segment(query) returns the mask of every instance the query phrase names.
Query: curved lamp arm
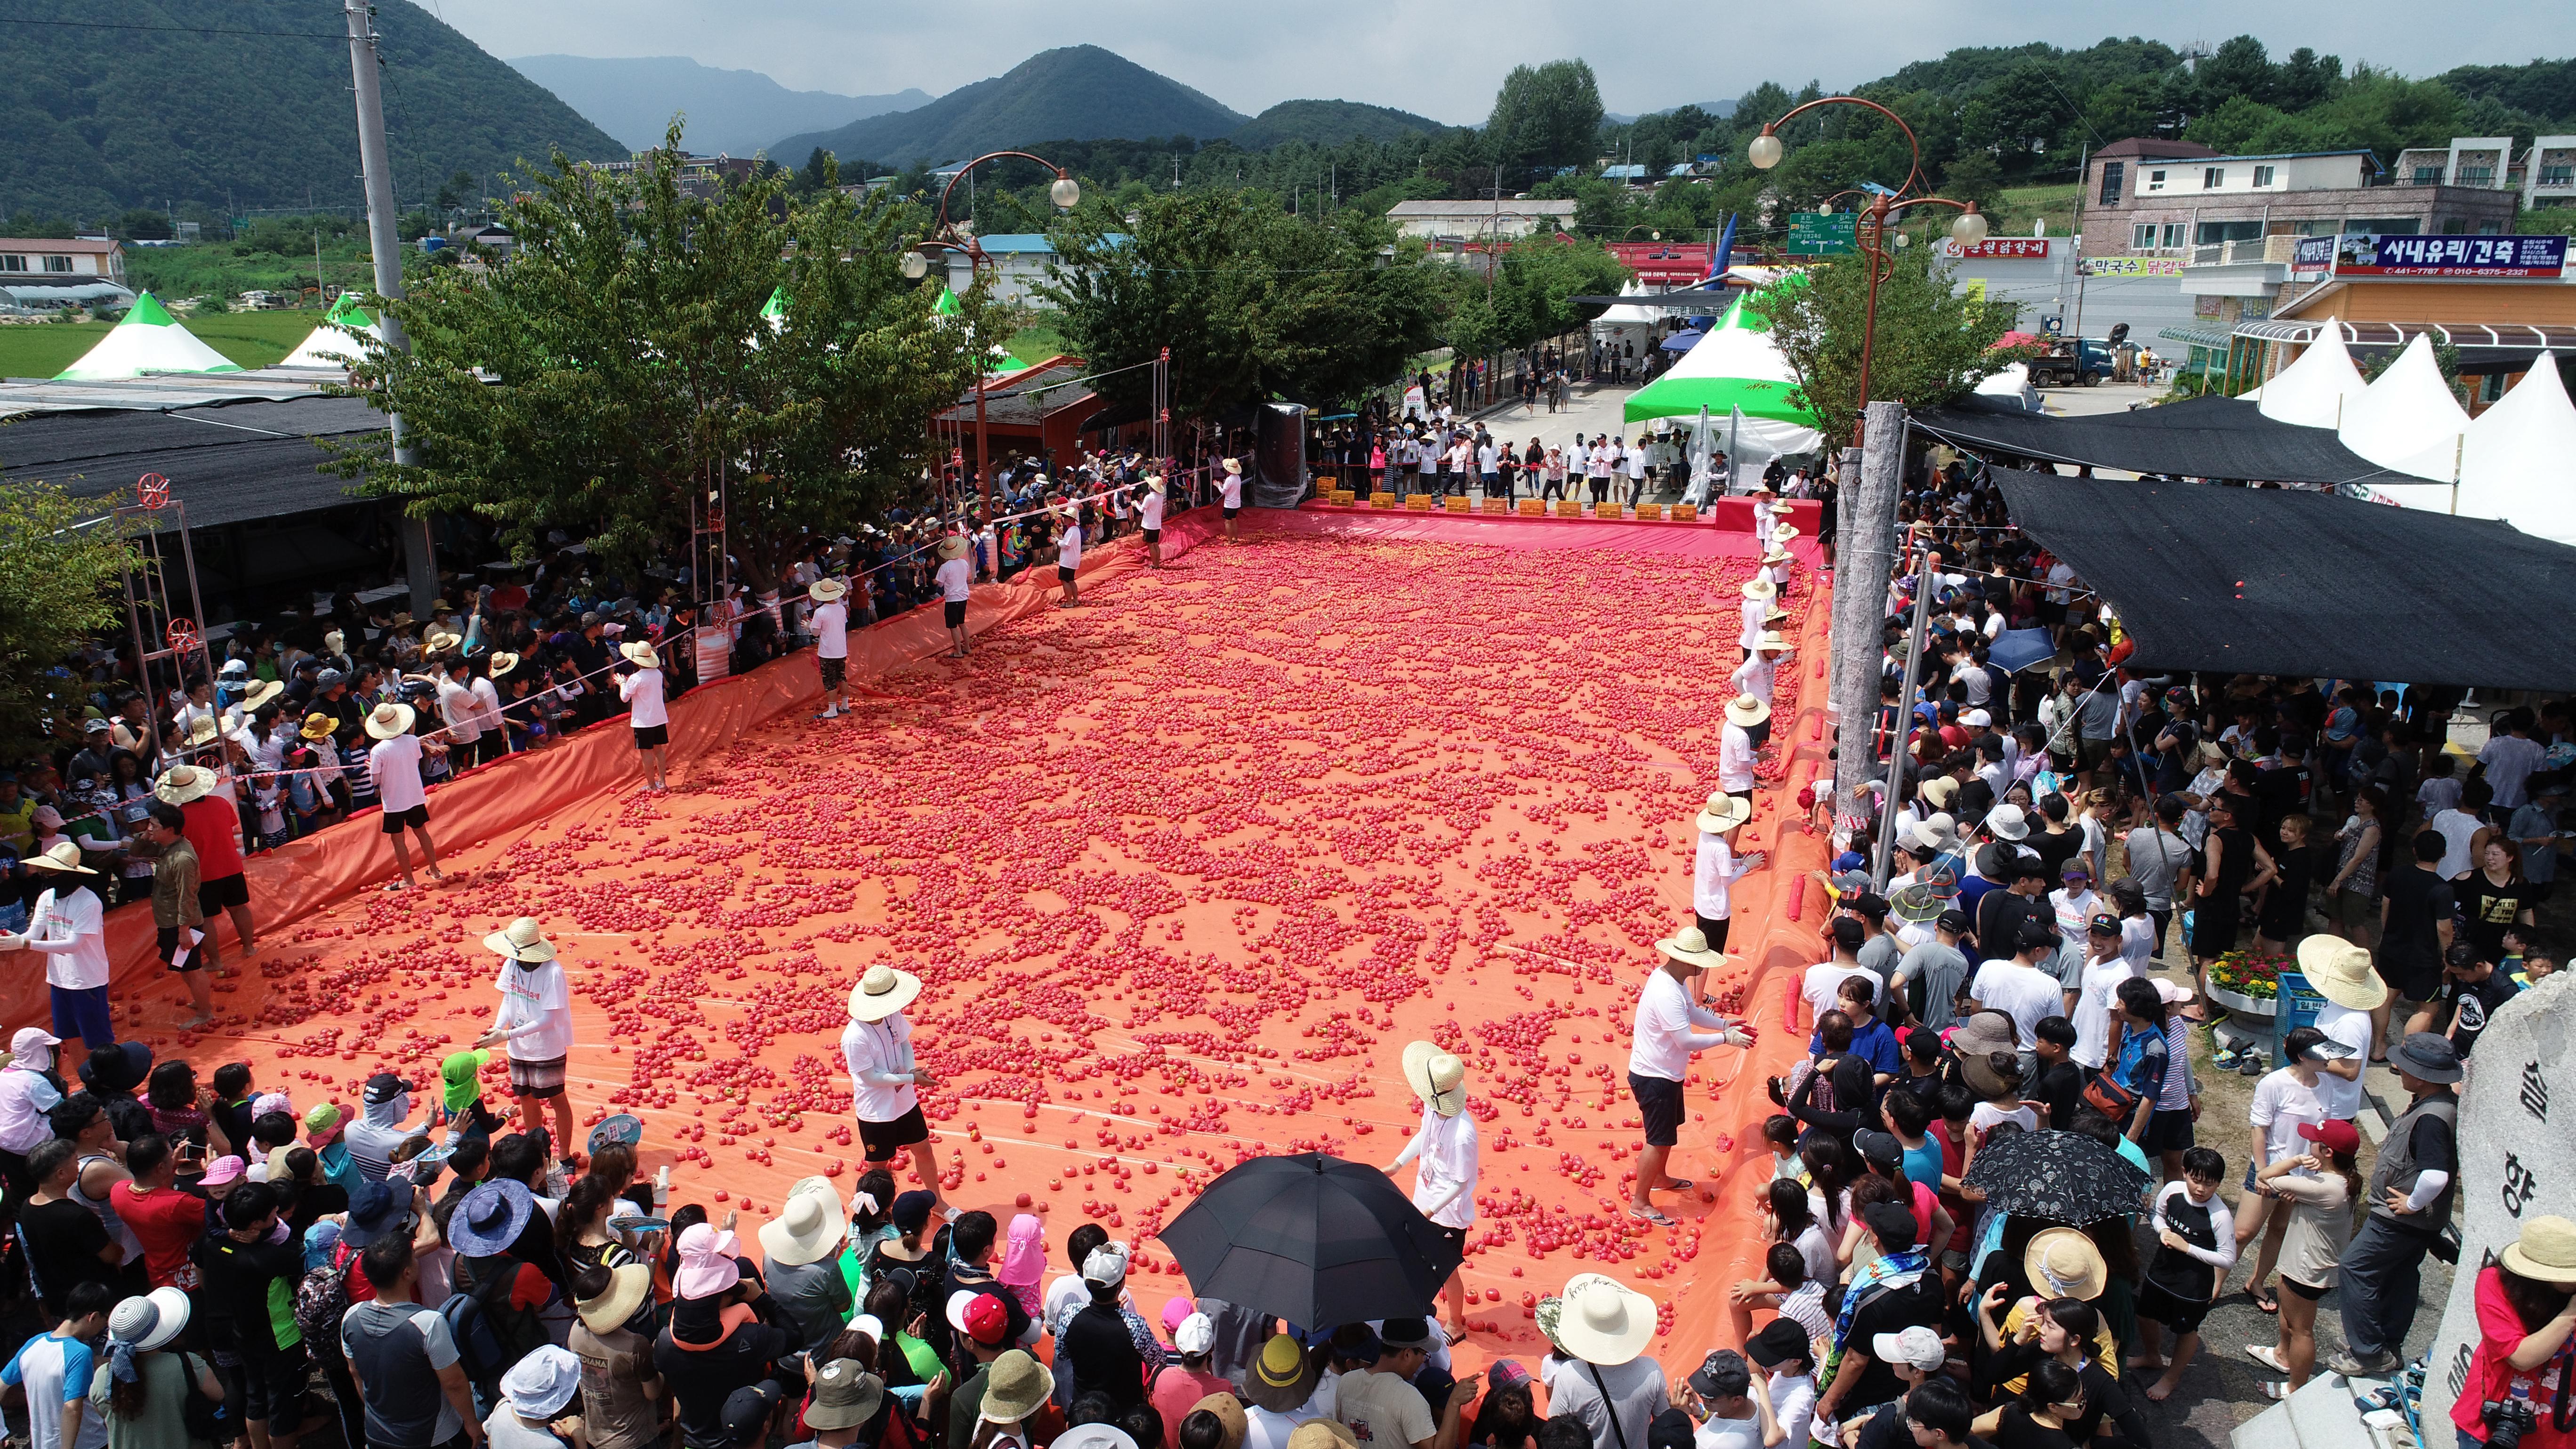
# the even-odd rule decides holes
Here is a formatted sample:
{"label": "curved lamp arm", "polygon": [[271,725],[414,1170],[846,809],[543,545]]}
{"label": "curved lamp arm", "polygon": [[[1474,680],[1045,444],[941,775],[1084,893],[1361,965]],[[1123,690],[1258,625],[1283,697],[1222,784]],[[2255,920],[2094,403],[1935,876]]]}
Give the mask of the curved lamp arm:
{"label": "curved lamp arm", "polygon": [[1066,169],[1025,151],[1004,150],[982,155],[960,166],[942,190],[938,204],[937,223],[939,230],[945,234],[952,224],[948,216],[949,197],[957,183],[985,162],[1006,158],[1025,159],[1053,171],[1056,178],[1050,188],[1050,199],[1059,209],[1068,210],[1079,202],[1080,187]]}

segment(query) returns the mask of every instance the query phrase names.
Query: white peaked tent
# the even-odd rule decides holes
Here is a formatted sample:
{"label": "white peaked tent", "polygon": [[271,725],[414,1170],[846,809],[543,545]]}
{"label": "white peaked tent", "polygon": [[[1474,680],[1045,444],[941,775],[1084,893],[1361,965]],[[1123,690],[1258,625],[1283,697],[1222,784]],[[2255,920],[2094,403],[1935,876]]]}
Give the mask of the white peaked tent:
{"label": "white peaked tent", "polygon": [[353,329],[379,345],[382,341],[382,327],[358,305],[353,295],[343,293],[323,320],[278,366],[284,368],[345,368],[359,361],[369,342],[341,329]]}
{"label": "white peaked tent", "polygon": [[131,379],[154,373],[204,374],[244,370],[182,327],[148,291],[141,293],[120,323],[77,361],[56,375],[55,381],[101,381]]}
{"label": "white peaked tent", "polygon": [[[2461,453],[2461,475],[2455,509],[2461,515],[2505,520],[2523,533],[2576,545],[2576,404],[2571,404],[2554,354],[2542,352],[2525,375],[2501,400],[2469,423]],[[2372,487],[2377,495],[2410,507],[2449,513],[2454,507],[2454,490],[2450,484],[2382,485]]]}
{"label": "white peaked tent", "polygon": [[2427,334],[2417,333],[2395,362],[2346,407],[2338,438],[2354,453],[2379,467],[2425,479],[2448,480],[2455,476],[2470,419],[2440,372]]}
{"label": "white peaked tent", "polygon": [[2258,389],[2260,414],[2275,421],[2309,427],[2338,428],[2355,413],[2367,388],[2346,347],[2340,325],[2329,321],[2297,359]]}
{"label": "white peaked tent", "polygon": [[2030,381],[2028,364],[2015,362],[1979,381],[1973,391],[1979,395],[2009,398],[2025,410],[2035,412],[2043,411],[2042,399]]}

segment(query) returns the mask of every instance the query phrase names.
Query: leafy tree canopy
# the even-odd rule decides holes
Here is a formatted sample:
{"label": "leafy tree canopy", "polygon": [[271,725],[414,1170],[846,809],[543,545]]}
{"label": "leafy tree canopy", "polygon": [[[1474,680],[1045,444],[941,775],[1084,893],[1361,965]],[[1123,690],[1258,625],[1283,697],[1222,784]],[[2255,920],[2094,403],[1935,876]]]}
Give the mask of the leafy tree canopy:
{"label": "leafy tree canopy", "polygon": [[123,620],[120,579],[131,555],[128,545],[104,525],[78,528],[128,497],[73,498],[50,481],[14,481],[0,491],[0,738],[23,740],[39,735],[39,720],[78,707],[80,688],[61,667],[64,660]]}
{"label": "leafy tree canopy", "polygon": [[[1954,294],[1950,268],[1934,259],[1930,247],[1893,252],[1878,294],[1868,395],[1917,407],[1941,404],[1966,394],[1991,367],[1987,350],[2013,325],[2015,304]],[[1867,258],[1848,256],[1810,269],[1803,284],[1782,285],[1766,295],[1763,304],[1772,324],[1772,335],[1799,381],[1798,393],[1829,439],[1850,438],[1861,412],[1860,375],[1868,281]]]}

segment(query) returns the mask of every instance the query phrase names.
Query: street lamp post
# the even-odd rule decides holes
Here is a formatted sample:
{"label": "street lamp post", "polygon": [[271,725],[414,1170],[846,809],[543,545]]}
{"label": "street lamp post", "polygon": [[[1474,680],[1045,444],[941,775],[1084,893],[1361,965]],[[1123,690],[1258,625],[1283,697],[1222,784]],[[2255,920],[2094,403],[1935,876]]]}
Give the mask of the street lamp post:
{"label": "street lamp post", "polygon": [[[1060,210],[1068,211],[1080,202],[1080,186],[1067,170],[1024,151],[1007,150],[984,154],[960,166],[941,192],[932,235],[919,242],[903,259],[902,269],[907,278],[918,280],[926,275],[931,261],[922,248],[937,247],[966,255],[972,269],[991,267],[998,277],[998,264],[981,248],[979,239],[948,216],[949,199],[959,181],[968,177],[980,164],[1005,158],[1025,159],[1055,172],[1049,191],[1050,201]],[[986,363],[980,336],[971,339],[977,350],[975,392],[978,490],[989,507],[996,501],[990,466],[986,418]]]}
{"label": "street lamp post", "polygon": [[[1966,246],[1984,241],[1989,226],[1972,201],[1964,202],[1929,194],[1912,194],[1923,179],[1919,141],[1909,125],[1889,107],[1855,96],[1827,96],[1801,104],[1764,126],[1748,147],[1748,159],[1757,170],[1770,171],[1782,161],[1785,152],[1776,130],[1804,112],[1829,104],[1853,104],[1875,111],[1895,124],[1908,142],[1912,159],[1907,179],[1893,192],[1877,191],[1860,215],[1857,242],[1869,266],[1859,378],[1859,402],[1865,406],[1870,399],[1870,375],[1874,349],[1875,315],[1880,284],[1892,271],[1891,249],[1885,241],[1891,214],[1914,205],[1939,205],[1961,211],[1951,228],[1952,239]],[[1854,443],[1860,442],[1860,427],[1856,422]],[[1831,215],[1830,199],[1823,210]]]}

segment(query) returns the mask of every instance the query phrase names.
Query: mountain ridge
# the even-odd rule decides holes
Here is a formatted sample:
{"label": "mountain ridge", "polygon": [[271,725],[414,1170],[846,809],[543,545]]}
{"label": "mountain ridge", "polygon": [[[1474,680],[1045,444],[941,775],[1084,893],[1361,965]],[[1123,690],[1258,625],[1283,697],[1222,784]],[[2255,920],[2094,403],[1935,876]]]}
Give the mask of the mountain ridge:
{"label": "mountain ridge", "polygon": [[[685,113],[687,146],[700,153],[752,154],[782,135],[844,126],[869,117],[926,106],[934,97],[914,87],[887,96],[792,90],[761,71],[708,66],[689,57],[592,57],[561,54],[514,57],[506,64],[544,87],[632,151],[659,145],[673,112]],[[776,157],[783,164],[800,164],[802,154]]]}
{"label": "mountain ridge", "polygon": [[1175,135],[1212,138],[1238,130],[1251,120],[1212,98],[1097,46],[1081,45],[1039,52],[1002,75],[961,86],[916,109],[861,119],[839,128],[791,134],[769,145],[768,154],[786,164],[818,147],[842,157],[865,157],[888,165],[947,164],[993,150],[1053,139],[1087,140]]}

